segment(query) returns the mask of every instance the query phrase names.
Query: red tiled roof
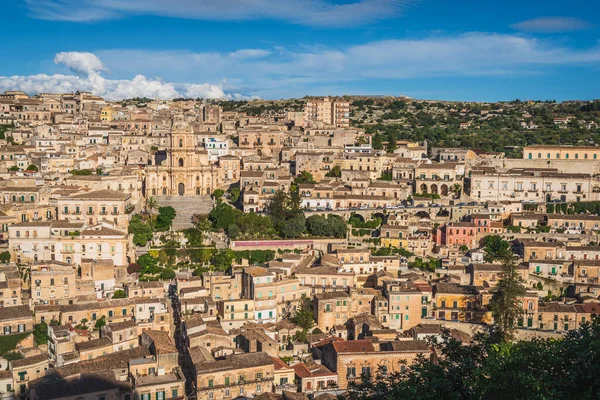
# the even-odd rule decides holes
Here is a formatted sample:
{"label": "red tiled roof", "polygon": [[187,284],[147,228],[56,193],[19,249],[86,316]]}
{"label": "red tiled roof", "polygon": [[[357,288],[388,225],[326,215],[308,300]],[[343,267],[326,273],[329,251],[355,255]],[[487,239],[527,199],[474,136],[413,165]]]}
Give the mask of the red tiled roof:
{"label": "red tiled roof", "polygon": [[374,352],[375,350],[372,342],[368,340],[349,340],[351,341],[335,342],[332,344],[337,353],[362,352]]}

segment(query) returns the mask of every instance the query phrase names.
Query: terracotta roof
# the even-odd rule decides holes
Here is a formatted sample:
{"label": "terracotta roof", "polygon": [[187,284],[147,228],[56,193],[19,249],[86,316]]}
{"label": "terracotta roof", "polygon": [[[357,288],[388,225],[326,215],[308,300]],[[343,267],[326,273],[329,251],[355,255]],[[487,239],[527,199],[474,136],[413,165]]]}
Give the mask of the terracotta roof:
{"label": "terracotta roof", "polygon": [[334,348],[337,353],[342,353],[365,352],[374,352],[375,350],[372,342],[368,340],[351,340],[347,341],[332,342]]}

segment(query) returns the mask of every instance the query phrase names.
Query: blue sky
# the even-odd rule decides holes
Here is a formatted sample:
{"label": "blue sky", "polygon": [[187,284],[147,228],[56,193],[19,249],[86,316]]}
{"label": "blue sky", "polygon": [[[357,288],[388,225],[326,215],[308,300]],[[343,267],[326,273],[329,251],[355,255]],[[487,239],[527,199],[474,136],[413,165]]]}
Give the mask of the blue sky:
{"label": "blue sky", "polygon": [[0,54],[0,90],[19,89],[29,92],[91,90],[109,99],[137,96],[168,97],[290,98],[311,95],[376,94],[403,95],[426,99],[493,101],[516,99],[600,99],[600,2],[588,0],[519,0],[488,1],[452,0],[12,0],[3,2],[0,20],[6,34]]}

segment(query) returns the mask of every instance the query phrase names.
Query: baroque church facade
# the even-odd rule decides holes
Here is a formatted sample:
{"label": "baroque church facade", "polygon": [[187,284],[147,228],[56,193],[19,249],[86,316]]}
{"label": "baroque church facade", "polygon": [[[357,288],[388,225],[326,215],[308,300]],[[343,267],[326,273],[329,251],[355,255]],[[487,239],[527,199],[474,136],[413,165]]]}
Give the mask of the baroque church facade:
{"label": "baroque church facade", "polygon": [[187,196],[210,195],[218,186],[218,179],[217,166],[209,161],[208,153],[201,144],[191,125],[182,119],[174,119],[165,152],[166,157],[156,158],[154,163],[146,168],[145,196]]}

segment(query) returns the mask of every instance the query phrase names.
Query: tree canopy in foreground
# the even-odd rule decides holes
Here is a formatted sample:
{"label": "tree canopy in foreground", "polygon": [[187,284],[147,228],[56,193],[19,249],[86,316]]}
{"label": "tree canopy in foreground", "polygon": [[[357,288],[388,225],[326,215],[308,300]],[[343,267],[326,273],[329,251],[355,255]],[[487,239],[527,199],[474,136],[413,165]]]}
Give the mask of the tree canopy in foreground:
{"label": "tree canopy in foreground", "polygon": [[591,323],[584,324],[580,329],[569,332],[561,338],[546,339],[538,338],[529,341],[505,342],[493,335],[477,335],[470,345],[463,345],[446,332],[438,343],[431,342],[436,354],[433,358],[421,357],[403,373],[392,373],[355,384],[351,384],[347,398],[359,400],[434,399],[454,399],[458,400],[481,399],[491,400],[500,399],[596,399],[600,390],[600,319],[596,317]]}

